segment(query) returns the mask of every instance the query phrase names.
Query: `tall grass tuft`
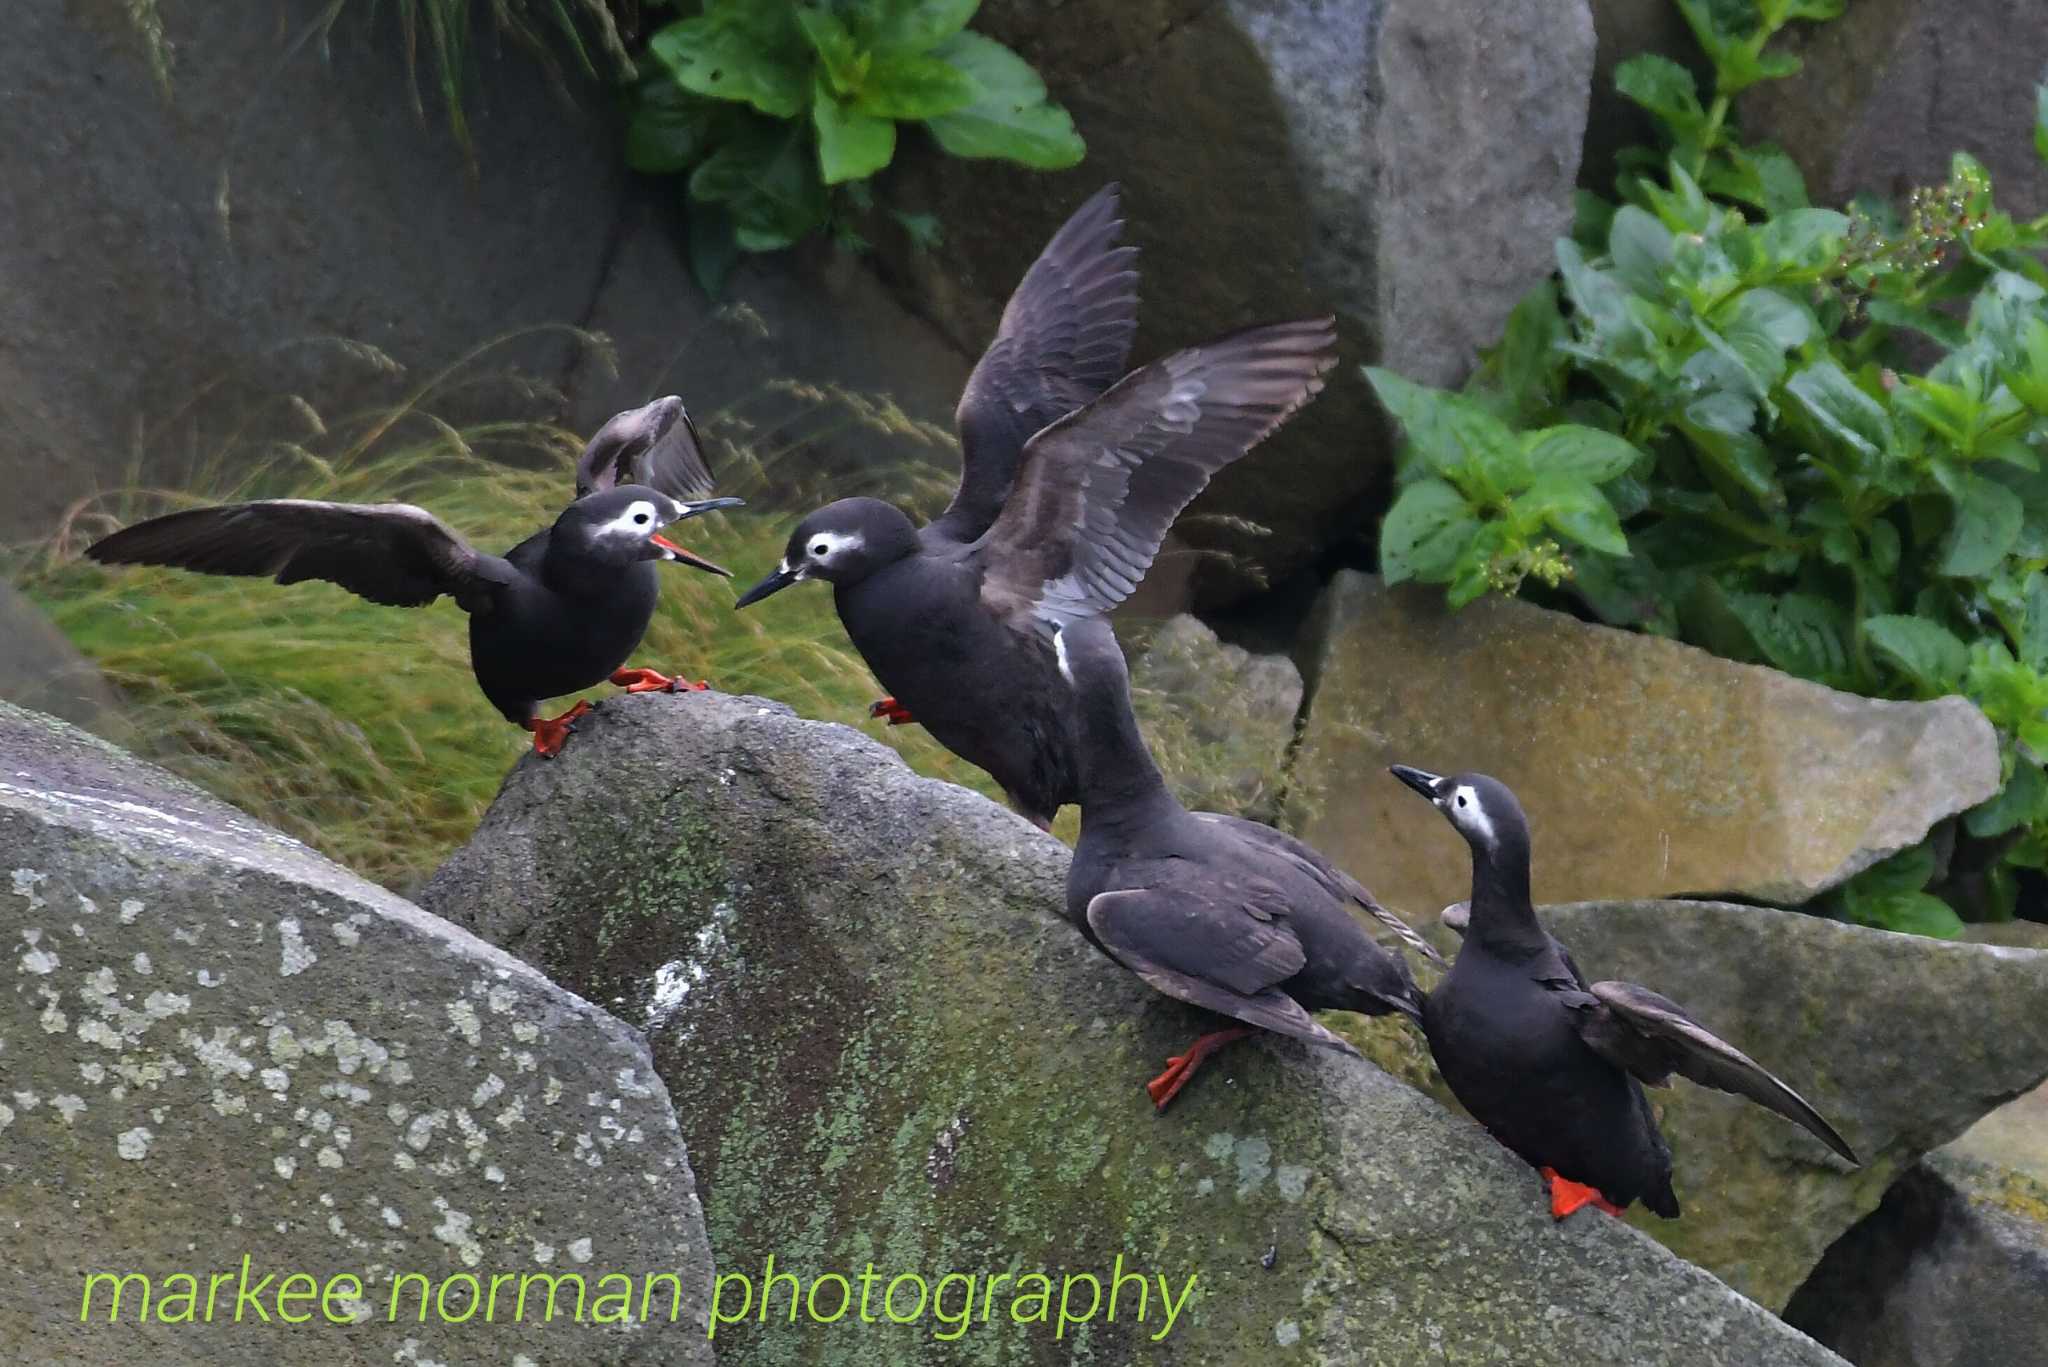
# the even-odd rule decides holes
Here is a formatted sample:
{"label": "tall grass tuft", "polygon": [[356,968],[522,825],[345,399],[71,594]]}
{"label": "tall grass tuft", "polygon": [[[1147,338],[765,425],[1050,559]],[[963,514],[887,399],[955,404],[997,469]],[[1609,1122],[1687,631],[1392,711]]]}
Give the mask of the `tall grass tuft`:
{"label": "tall grass tuft", "polygon": [[[102,569],[77,557],[91,539],[138,517],[198,503],[273,496],[422,503],[483,548],[500,552],[551,521],[569,499],[581,436],[544,421],[515,419],[455,425],[435,410],[521,380],[490,369],[488,347],[381,404],[350,413],[325,413],[301,396],[278,396],[224,428],[193,436],[193,424],[159,423],[149,434],[153,445],[192,445],[208,454],[175,489],[131,487],[80,503],[46,543],[15,555],[16,582],[111,679],[130,708],[131,742],[151,758],[379,882],[406,890],[472,831],[508,767],[531,742],[484,701],[468,670],[465,614],[445,599],[422,610],[373,606],[329,584],[291,586],[146,568]],[[748,498],[748,507],[687,522],[678,537],[749,581],[776,563],[793,520],[827,495],[805,450],[818,436],[856,428],[896,456],[864,471],[830,473],[830,497],[866,492],[929,511],[950,491],[952,470],[914,457],[919,444],[950,447],[951,435],[912,420],[886,401],[827,387],[775,383],[726,410],[699,416],[723,492]],[[672,566],[655,620],[633,662],[784,701],[805,715],[860,724],[896,747],[919,771],[992,791],[984,776],[946,753],[919,730],[864,722],[878,687],[839,627],[827,592],[790,592],[758,612],[733,614],[734,582]],[[389,366],[388,357],[358,349],[360,365]]]}

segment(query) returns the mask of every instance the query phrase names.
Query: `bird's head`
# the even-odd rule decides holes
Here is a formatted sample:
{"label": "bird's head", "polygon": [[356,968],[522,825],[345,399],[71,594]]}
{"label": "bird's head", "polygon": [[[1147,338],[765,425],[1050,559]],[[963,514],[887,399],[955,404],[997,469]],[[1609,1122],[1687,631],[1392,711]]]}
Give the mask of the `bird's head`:
{"label": "bird's head", "polygon": [[852,585],[918,550],[917,531],[906,515],[891,504],[871,498],[852,498],[829,504],[806,517],[791,534],[779,567],[742,595],[735,606],[743,608],[801,580],[818,579],[840,586]]}
{"label": "bird's head", "polygon": [[1444,777],[1405,765],[1393,765],[1390,772],[1404,784],[1431,802],[1464,837],[1475,852],[1491,854],[1516,846],[1525,851],[1529,844],[1526,817],[1514,793],[1493,777],[1470,772]]}
{"label": "bird's head", "polygon": [[646,486],[630,485],[589,494],[577,500],[557,518],[553,534],[586,559],[622,566],[645,561],[676,561],[729,578],[731,572],[669,540],[661,531],[670,525],[714,509],[742,504],[742,500],[730,497],[692,501],[678,500]]}

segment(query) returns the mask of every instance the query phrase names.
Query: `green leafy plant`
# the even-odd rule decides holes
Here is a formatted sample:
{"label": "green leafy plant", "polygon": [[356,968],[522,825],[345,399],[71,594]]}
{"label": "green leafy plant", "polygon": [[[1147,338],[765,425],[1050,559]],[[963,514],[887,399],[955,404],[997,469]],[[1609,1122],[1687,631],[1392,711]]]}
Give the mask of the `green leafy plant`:
{"label": "green leafy plant", "polygon": [[[1843,212],[1809,206],[1797,168],[1776,149],[1743,147],[1728,122],[1732,94],[1798,68],[1764,46],[1791,20],[1832,18],[1836,0],[1678,0],[1715,67],[1714,97],[1702,103],[1689,71],[1662,58],[1637,58],[1618,69],[1617,86],[1656,116],[1666,146],[1626,157],[1615,203],[1584,201],[1573,237],[1557,244],[1558,278],[1525,298],[1465,394],[1443,394],[1373,371],[1380,397],[1408,433],[1398,494],[1381,532],[1385,576],[1445,584],[1453,604],[1492,590],[1567,594],[1592,615],[1874,697],[1927,698],[1961,692],[1980,704],[2003,736],[2005,784],[1999,798],[1968,814],[1952,851],[1925,845],[1869,871],[1832,897],[1829,909],[1857,921],[1936,935],[1960,932],[1957,907],[1980,919],[2012,916],[2023,870],[2048,868],[2048,473],[2048,218],[2023,223],[1998,210],[1983,166],[1958,153],[1947,183],[1915,193],[1903,217],[1872,203]],[[2048,88],[2042,91],[2037,145],[2048,150]]]}
{"label": "green leafy plant", "polygon": [[[845,210],[866,208],[865,181],[892,162],[902,123],[920,124],[944,150],[959,157],[1004,159],[1038,169],[1062,169],[1080,162],[1086,146],[1031,66],[1003,44],[966,28],[981,0],[833,0],[805,5],[789,0],[704,0],[701,13],[671,23],[653,35],[628,134],[629,161],[644,173],[688,175],[694,257],[701,278],[714,285],[735,251],[772,252],[828,227],[849,238]],[[906,219],[911,232],[929,236],[929,220]]]}

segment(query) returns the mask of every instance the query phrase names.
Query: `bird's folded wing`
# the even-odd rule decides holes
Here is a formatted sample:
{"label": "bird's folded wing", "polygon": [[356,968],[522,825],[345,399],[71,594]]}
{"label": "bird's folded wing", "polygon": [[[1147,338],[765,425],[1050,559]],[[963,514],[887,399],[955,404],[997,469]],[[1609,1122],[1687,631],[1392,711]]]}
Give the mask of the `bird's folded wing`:
{"label": "bird's folded wing", "polygon": [[164,565],[215,574],[274,577],[281,585],[316,579],[335,583],[371,601],[395,606],[420,606],[446,593],[471,612],[487,608],[496,590],[512,580],[513,570],[504,560],[481,554],[431,513],[410,504],[362,505],[301,500],[269,500],[184,510],[133,525],[95,543],[85,554],[103,563]]}
{"label": "bird's folded wing", "polygon": [[1306,961],[1300,944],[1286,926],[1235,908],[1178,892],[1130,890],[1098,894],[1088,905],[1087,918],[1098,939],[1116,960],[1164,995],[1279,1033],[1348,1052],[1357,1051],[1316,1022],[1305,1009],[1275,986],[1298,973]]}
{"label": "bird's folded wing", "polygon": [[1117,245],[1122,229],[1117,186],[1111,183],[1082,205],[1047,245],[1008,300],[997,335],[969,377],[955,415],[963,453],[962,484],[942,518],[963,541],[977,538],[997,516],[1028,438],[1050,423],[1096,398],[1123,374],[1136,326],[1137,293],[1136,248]]}
{"label": "bird's folded wing", "polygon": [[1796,1092],[1732,1045],[1712,1034],[1669,999],[1635,984],[1611,980],[1595,982],[1585,992],[1563,992],[1572,1009],[1579,1035],[1594,1051],[1649,1085],[1663,1085],[1673,1071],[1703,1086],[1746,1097],[1802,1126],[1851,1163],[1860,1162],[1843,1137]]}
{"label": "bird's folded wing", "polygon": [[1400,917],[1379,903],[1370,891],[1312,847],[1272,827],[1248,819],[1220,813],[1197,813],[1199,819],[1221,825],[1243,838],[1254,841],[1295,862],[1331,891],[1332,896],[1354,903],[1390,931],[1408,947],[1440,968],[1447,966],[1440,952]]}
{"label": "bird's folded wing", "polygon": [[979,546],[983,567],[982,599],[989,609],[1017,629],[1049,636],[1061,626],[1104,613],[1128,596],[1148,569],[1171,523],[1215,473],[1268,435],[1319,391],[1334,356],[1334,322],[1325,318],[1252,328],[1163,358],[1129,375],[1092,404],[1042,430],[1028,442],[1016,486]]}
{"label": "bird's folded wing", "polygon": [[590,440],[577,463],[577,497],[623,485],[641,484],[680,500],[702,499],[712,493],[713,478],[693,421],[677,399],[670,398],[614,415]]}

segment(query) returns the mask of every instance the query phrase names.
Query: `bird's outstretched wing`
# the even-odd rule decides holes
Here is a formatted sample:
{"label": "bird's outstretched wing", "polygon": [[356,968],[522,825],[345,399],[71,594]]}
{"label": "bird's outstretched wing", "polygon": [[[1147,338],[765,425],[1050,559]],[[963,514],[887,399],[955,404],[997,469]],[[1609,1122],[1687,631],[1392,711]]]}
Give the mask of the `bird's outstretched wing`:
{"label": "bird's outstretched wing", "polygon": [[1008,300],[997,334],[969,377],[955,414],[964,459],[961,486],[933,528],[961,543],[977,539],[996,518],[1013,483],[1026,441],[1047,425],[1095,399],[1123,374],[1136,326],[1136,247],[1117,245],[1122,229],[1117,186],[1112,182],[1081,206],[1047,245]]}
{"label": "bird's outstretched wing", "polygon": [[283,585],[316,579],[334,583],[374,603],[420,607],[446,593],[471,612],[487,609],[497,590],[515,578],[511,565],[497,557],[481,554],[430,512],[409,504],[364,505],[288,499],[239,503],[179,511],[134,524],[93,544],[85,555],[102,563],[162,565],[222,575],[271,577]]}
{"label": "bird's outstretched wing", "polygon": [[1149,568],[1172,521],[1216,473],[1265,437],[1321,390],[1323,374],[1335,360],[1334,320],[1322,318],[1255,327],[1168,356],[1132,373],[1087,407],[1049,426],[1028,442],[1016,488],[977,548],[983,558],[982,602],[1014,628],[1050,637],[1059,627],[1106,612],[1127,597]]}
{"label": "bird's outstretched wing", "polygon": [[1196,814],[1198,819],[1222,826],[1245,839],[1253,841],[1298,864],[1308,874],[1329,889],[1333,897],[1352,902],[1395,935],[1402,943],[1440,969],[1449,967],[1437,949],[1395,913],[1381,905],[1367,888],[1307,844],[1268,825],[1228,814],[1204,812]]}
{"label": "bird's outstretched wing", "polygon": [[696,430],[680,398],[668,395],[643,406],[613,415],[590,440],[578,461],[576,492],[579,498],[593,492],[631,484],[645,485],[679,500],[701,499],[712,492],[713,480]]}
{"label": "bird's outstretched wing", "polygon": [[1283,923],[1254,909],[1228,905],[1178,891],[1168,895],[1146,889],[1100,893],[1089,902],[1086,916],[1097,938],[1115,959],[1162,994],[1279,1033],[1352,1054],[1358,1051],[1315,1021],[1303,1007],[1276,987],[1302,969],[1306,959],[1299,941]]}
{"label": "bird's outstretched wing", "polygon": [[1745,1097],[1802,1126],[1851,1164],[1861,1162],[1841,1135],[1795,1091],[1732,1045],[1712,1034],[1669,999],[1635,984],[1611,980],[1592,983],[1584,992],[1564,990],[1579,1035],[1594,1051],[1648,1085],[1662,1086],[1673,1071],[1703,1086]]}

